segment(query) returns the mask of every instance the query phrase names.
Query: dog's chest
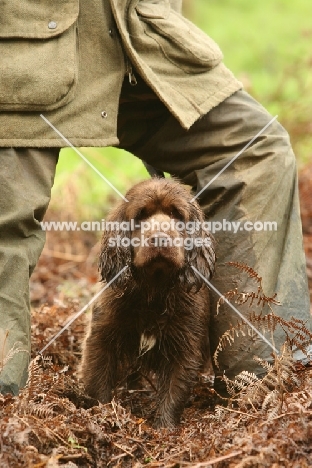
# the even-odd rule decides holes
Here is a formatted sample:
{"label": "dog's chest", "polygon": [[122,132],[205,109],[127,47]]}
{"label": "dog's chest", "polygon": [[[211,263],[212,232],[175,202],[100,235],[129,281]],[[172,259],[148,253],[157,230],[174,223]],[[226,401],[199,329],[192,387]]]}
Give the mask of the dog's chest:
{"label": "dog's chest", "polygon": [[137,330],[140,338],[139,345],[139,356],[142,356],[152,349],[157,345],[158,348],[161,345],[162,337],[170,332],[170,318],[167,309],[163,306],[162,308],[159,304],[147,306],[144,311],[142,309],[138,322],[138,328]]}
{"label": "dog's chest", "polygon": [[152,349],[153,349],[156,344],[157,340],[157,338],[155,334],[151,334],[147,332],[143,332],[140,337],[139,354],[140,358],[142,356]]}

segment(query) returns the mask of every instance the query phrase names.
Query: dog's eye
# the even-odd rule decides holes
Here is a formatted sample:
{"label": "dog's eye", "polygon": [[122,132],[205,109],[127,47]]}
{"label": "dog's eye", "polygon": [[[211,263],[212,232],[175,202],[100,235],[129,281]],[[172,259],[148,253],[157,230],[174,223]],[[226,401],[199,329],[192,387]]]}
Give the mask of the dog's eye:
{"label": "dog's eye", "polygon": [[170,211],[170,215],[172,218],[177,220],[182,221],[184,220],[184,216],[183,215],[177,208],[173,207],[172,207]]}
{"label": "dog's eye", "polygon": [[139,221],[146,219],[148,217],[148,213],[146,208],[143,208],[139,210],[135,217],[136,220]]}

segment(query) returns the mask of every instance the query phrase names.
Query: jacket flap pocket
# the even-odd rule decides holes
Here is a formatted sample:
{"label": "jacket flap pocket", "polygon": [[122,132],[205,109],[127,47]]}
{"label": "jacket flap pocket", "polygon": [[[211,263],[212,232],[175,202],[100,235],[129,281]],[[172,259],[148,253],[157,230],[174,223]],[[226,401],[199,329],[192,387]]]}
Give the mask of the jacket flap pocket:
{"label": "jacket flap pocket", "polygon": [[79,10],[79,0],[22,0],[10,0],[6,1],[0,0],[0,6],[1,10],[0,19],[0,38],[36,38],[41,39],[48,38],[59,35],[73,25],[78,16]]}
{"label": "jacket flap pocket", "polygon": [[78,79],[78,62],[77,20],[79,9],[79,0],[0,0],[0,111],[39,111],[56,109],[70,102],[74,97]]}
{"label": "jacket flap pocket", "polygon": [[[150,51],[151,57],[156,57],[160,53],[167,58],[169,62],[185,71],[187,73],[199,73],[214,67],[220,63],[223,57],[221,50],[215,42],[201,30],[181,15],[172,9],[168,0],[139,0],[135,7],[137,18],[132,14],[130,17],[133,23],[129,22],[131,30],[131,37],[134,44],[140,51]],[[140,34],[138,31],[145,32]]]}
{"label": "jacket flap pocket", "polygon": [[147,18],[156,19],[164,19],[169,16],[171,6],[170,5],[169,0],[147,0],[139,2],[136,7],[137,12],[141,15]]}

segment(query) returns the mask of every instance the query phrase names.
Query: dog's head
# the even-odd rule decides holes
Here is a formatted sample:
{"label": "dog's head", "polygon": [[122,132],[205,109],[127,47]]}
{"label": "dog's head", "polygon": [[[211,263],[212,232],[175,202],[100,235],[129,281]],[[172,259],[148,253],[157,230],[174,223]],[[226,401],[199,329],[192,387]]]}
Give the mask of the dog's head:
{"label": "dog's head", "polygon": [[110,282],[125,266],[129,267],[113,281],[112,287],[125,287],[126,283],[130,278],[146,277],[155,279],[159,282],[166,282],[170,277],[175,277],[189,288],[199,289],[204,282],[196,270],[208,280],[214,271],[215,258],[214,243],[212,236],[205,227],[205,221],[203,213],[187,187],[171,179],[161,179],[153,178],[137,184],[130,189],[126,195],[128,202],[124,201],[111,211],[106,220],[106,229],[103,236],[100,258],[100,270],[103,281]]}

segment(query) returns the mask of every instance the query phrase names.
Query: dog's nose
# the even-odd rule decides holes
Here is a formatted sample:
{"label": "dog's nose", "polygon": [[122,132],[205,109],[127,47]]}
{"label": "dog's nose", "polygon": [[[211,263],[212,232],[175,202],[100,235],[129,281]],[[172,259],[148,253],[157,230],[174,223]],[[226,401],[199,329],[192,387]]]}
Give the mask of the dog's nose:
{"label": "dog's nose", "polygon": [[164,232],[156,232],[152,234],[149,239],[149,244],[154,247],[163,247],[167,246],[168,242],[170,238],[170,235]]}

